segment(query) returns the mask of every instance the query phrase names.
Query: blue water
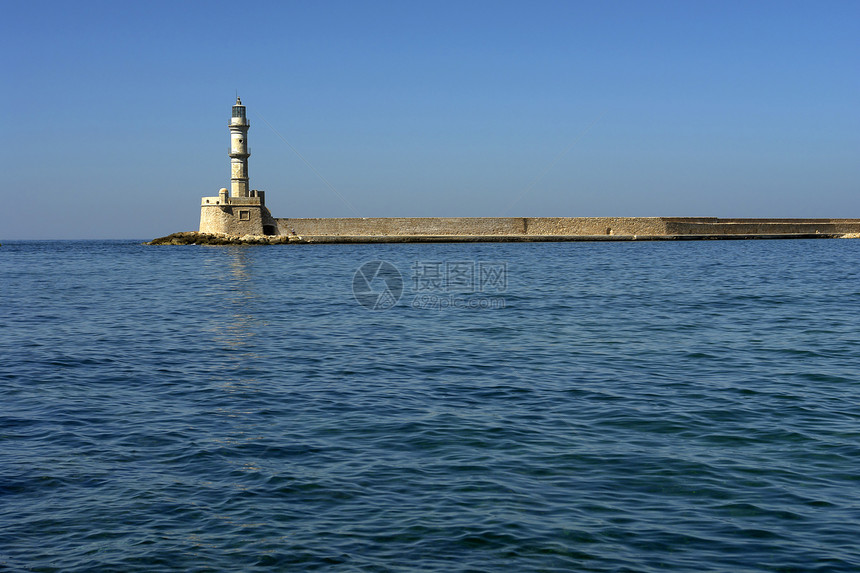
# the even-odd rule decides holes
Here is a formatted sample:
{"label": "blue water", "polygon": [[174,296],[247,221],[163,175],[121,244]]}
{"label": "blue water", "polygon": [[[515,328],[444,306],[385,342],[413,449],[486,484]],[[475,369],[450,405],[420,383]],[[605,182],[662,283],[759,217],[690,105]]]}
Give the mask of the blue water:
{"label": "blue water", "polygon": [[[860,561],[860,240],[428,245],[296,245],[261,247],[148,247],[135,242],[5,242],[0,249],[0,391],[0,569],[28,571],[776,571],[858,571]],[[393,307],[368,310],[353,295],[356,269],[370,261],[388,261],[402,276],[402,291]],[[379,275],[367,283],[383,295],[393,275]]]}

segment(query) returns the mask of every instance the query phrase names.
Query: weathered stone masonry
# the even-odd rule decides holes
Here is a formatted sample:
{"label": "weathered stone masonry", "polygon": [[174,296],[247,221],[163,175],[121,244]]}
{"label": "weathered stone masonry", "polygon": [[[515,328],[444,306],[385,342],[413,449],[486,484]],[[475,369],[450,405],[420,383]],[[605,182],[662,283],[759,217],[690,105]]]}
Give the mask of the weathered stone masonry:
{"label": "weathered stone masonry", "polygon": [[238,96],[228,126],[230,133],[231,145],[229,157],[231,158],[231,189],[221,188],[217,197],[202,197],[201,202],[201,212],[199,232],[238,235],[277,235],[277,225],[265,204],[265,192],[249,188],[248,160],[250,153],[247,135],[250,125],[246,115],[246,109]]}

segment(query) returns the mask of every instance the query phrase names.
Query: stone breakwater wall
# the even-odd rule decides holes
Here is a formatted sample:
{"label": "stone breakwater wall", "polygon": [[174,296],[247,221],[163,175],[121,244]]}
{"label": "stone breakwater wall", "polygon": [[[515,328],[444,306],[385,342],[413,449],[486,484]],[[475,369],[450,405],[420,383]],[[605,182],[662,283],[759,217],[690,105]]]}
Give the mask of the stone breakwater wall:
{"label": "stone breakwater wall", "polygon": [[315,243],[502,242],[600,241],[651,240],[746,239],[811,238],[860,238],[860,219],[725,219],[702,217],[490,217],[484,218],[290,218],[272,219],[267,235],[239,229],[235,232],[193,232],[177,233],[154,240],[147,244],[192,244],[205,245]]}
{"label": "stone breakwater wall", "polygon": [[352,238],[369,237],[414,238],[429,237],[483,237],[494,238],[513,237],[526,238],[578,236],[589,237],[607,236],[632,237],[701,236],[780,235],[840,235],[860,232],[860,219],[724,219],[705,217],[548,217],[416,218],[276,218],[277,235],[329,238],[337,237]]}
{"label": "stone breakwater wall", "polygon": [[718,219],[710,220],[678,219],[666,219],[666,234],[673,235],[770,235],[815,233],[824,234],[839,234],[856,233],[860,228],[860,220],[856,219]]}
{"label": "stone breakwater wall", "polygon": [[535,217],[425,218],[395,217],[391,218],[296,218],[276,219],[279,234],[294,234],[302,236],[521,236],[593,235],[660,235],[666,232],[665,223],[659,218],[611,218]]}

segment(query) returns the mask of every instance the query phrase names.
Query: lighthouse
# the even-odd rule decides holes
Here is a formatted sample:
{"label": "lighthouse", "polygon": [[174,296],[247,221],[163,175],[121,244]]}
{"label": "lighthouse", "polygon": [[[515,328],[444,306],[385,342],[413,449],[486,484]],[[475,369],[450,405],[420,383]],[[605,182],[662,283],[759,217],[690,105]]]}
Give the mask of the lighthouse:
{"label": "lighthouse", "polygon": [[220,189],[217,196],[202,197],[199,232],[232,235],[275,235],[279,233],[278,224],[265,205],[265,192],[260,190],[252,190],[249,186],[248,159],[250,155],[247,137],[249,126],[245,107],[237,95],[228,126],[230,133],[230,164],[231,178],[230,189],[224,188]]}
{"label": "lighthouse", "polygon": [[229,156],[231,160],[231,197],[249,197],[249,190],[248,159],[250,155],[247,137],[249,125],[246,115],[246,109],[238,95],[236,101],[232,108],[232,114],[229,125],[231,143]]}

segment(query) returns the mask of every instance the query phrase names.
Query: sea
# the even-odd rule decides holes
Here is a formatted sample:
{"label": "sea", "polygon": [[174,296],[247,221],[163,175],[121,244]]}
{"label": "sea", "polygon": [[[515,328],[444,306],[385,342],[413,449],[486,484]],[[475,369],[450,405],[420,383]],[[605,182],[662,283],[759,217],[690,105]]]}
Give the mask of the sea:
{"label": "sea", "polygon": [[130,241],[3,241],[0,255],[0,569],[11,571],[296,571],[423,572],[600,571],[791,572],[860,571],[860,240],[788,240],[574,243],[221,246],[150,246]]}

